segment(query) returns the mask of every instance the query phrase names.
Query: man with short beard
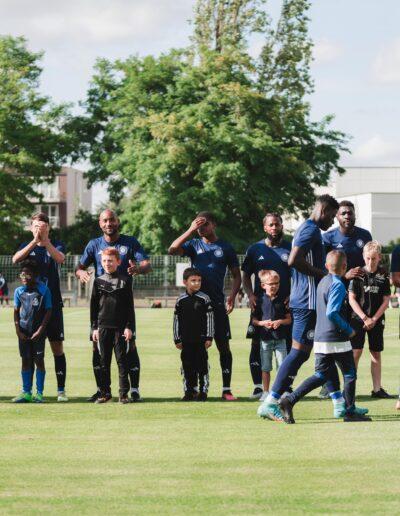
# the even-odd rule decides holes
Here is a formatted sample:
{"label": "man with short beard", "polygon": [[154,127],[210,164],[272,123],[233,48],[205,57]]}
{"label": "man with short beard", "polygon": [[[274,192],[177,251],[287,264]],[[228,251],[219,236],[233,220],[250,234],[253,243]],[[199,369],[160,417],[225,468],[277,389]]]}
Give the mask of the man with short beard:
{"label": "man with short beard", "polygon": [[[86,270],[89,265],[94,265],[95,269],[95,277],[101,276],[104,272],[101,262],[102,251],[106,248],[111,247],[115,247],[119,252],[121,263],[118,268],[118,273],[131,275],[146,274],[151,271],[151,267],[149,259],[147,255],[135,237],[121,234],[119,230],[120,222],[116,214],[111,209],[106,209],[99,215],[99,224],[104,236],[90,240],[85,249],[76,270],[76,275],[82,283],[86,283],[90,281],[90,275]],[[134,334],[128,354],[129,377],[131,384],[131,402],[141,401],[139,390],[140,366],[140,362],[135,341],[135,335]],[[101,361],[100,354],[95,343],[93,346],[93,370],[98,390],[87,400],[90,402],[96,402],[100,395],[101,375]],[[111,393],[107,393],[107,396],[111,397]]]}
{"label": "man with short beard", "polygon": [[[259,270],[274,270],[280,275],[280,287],[279,296],[286,300],[290,293],[290,270],[288,264],[288,260],[291,248],[291,244],[283,239],[283,227],[281,215],[277,213],[267,213],[263,220],[263,226],[266,238],[259,241],[253,244],[247,249],[245,259],[242,265],[242,275],[243,287],[249,299],[250,308],[253,313],[263,293],[258,275]],[[262,376],[260,360],[260,343],[259,328],[251,324],[252,314],[251,316],[246,337],[251,339],[251,349],[249,359],[249,364],[254,386],[254,390],[249,399],[259,399],[263,396],[262,381]],[[251,281],[254,274],[254,289]]]}

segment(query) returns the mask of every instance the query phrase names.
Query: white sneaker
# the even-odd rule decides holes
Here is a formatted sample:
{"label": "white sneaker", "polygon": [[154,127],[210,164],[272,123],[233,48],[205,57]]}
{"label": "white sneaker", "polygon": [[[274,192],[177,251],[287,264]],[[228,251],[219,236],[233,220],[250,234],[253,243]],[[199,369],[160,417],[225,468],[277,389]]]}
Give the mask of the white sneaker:
{"label": "white sneaker", "polygon": [[59,391],[57,397],[57,402],[68,402],[69,400],[67,396],[66,395],[65,391]]}
{"label": "white sneaker", "polygon": [[259,399],[260,402],[264,402],[267,398],[269,394],[269,391],[263,391],[263,392],[260,398]]}
{"label": "white sneaker", "polygon": [[259,400],[261,397],[263,393],[263,390],[260,388],[256,387],[253,392],[249,397],[249,399],[254,400]]}

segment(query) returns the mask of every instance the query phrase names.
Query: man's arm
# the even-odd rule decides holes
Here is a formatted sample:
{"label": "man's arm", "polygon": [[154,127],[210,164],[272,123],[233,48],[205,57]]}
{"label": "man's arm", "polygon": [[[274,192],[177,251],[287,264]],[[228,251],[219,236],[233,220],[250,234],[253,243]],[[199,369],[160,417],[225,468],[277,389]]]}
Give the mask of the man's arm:
{"label": "man's arm", "polygon": [[301,273],[320,279],[324,277],[327,273],[326,271],[316,268],[306,261],[305,256],[305,251],[302,247],[294,246],[291,251],[289,256],[288,263],[289,266],[294,268]]}
{"label": "man's arm", "polygon": [[254,311],[256,307],[257,299],[253,291],[253,287],[252,283],[251,278],[244,270],[242,273],[242,283],[244,291],[247,295],[249,300],[250,309]]}
{"label": "man's arm", "polygon": [[127,309],[127,321],[124,327],[132,330],[133,339],[135,335],[135,316],[133,296],[132,281],[131,277],[125,284],[126,299]]}
{"label": "man's arm", "polygon": [[175,240],[173,241],[168,250],[168,254],[173,255],[177,255],[182,256],[184,253],[183,244],[191,237],[193,232],[194,232],[207,221],[204,217],[199,217],[192,221],[192,222],[188,230],[187,230],[182,234]]}
{"label": "man's arm", "polygon": [[237,266],[230,266],[229,269],[232,275],[233,279],[231,292],[226,301],[226,310],[229,315],[233,310],[236,297],[240,289],[242,280],[241,277],[240,268]]}
{"label": "man's arm", "polygon": [[79,279],[81,283],[88,283],[92,275],[86,270],[88,266],[95,263],[93,252],[91,246],[89,242],[85,248],[82,256],[78,265],[75,270],[75,276]]}
{"label": "man's arm", "polygon": [[42,241],[47,251],[57,264],[61,264],[64,263],[65,259],[65,254],[55,247],[47,237],[47,240]]}
{"label": "man's arm", "polygon": [[90,316],[91,326],[92,330],[97,330],[98,328],[99,303],[100,298],[99,293],[99,289],[98,291],[96,280],[95,280],[92,291],[90,303]]}
{"label": "man's arm", "polygon": [[400,272],[392,272],[391,274],[391,278],[392,282],[395,287],[400,288]]}
{"label": "man's arm", "polygon": [[146,260],[143,260],[138,263],[132,260],[129,260],[129,266],[127,269],[127,273],[130,275],[134,275],[145,274],[150,273],[152,269],[150,260],[148,259],[144,259]]}

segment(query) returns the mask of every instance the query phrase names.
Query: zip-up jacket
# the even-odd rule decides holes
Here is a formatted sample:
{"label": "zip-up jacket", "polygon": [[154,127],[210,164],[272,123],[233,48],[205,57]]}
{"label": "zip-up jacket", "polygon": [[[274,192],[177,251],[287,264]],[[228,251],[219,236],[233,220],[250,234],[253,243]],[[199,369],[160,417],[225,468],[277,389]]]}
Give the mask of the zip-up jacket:
{"label": "zip-up jacket", "polygon": [[174,339],[175,343],[187,343],[194,344],[214,339],[214,315],[210,298],[204,292],[199,291],[193,294],[184,293],[178,298],[175,307],[173,326]]}
{"label": "zip-up jacket", "polygon": [[114,328],[122,331],[126,328],[131,329],[135,334],[135,320],[132,285],[132,278],[129,276],[122,275],[117,272],[112,274],[106,273],[95,279],[92,292],[90,309],[91,323],[92,330],[100,328]]}

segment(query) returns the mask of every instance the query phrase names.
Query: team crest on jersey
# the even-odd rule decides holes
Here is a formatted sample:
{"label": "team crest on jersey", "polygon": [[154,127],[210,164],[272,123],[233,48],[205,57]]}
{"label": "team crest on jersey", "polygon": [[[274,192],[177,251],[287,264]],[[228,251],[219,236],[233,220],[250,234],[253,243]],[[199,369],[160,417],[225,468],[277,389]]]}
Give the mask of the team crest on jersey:
{"label": "team crest on jersey", "polygon": [[35,298],[32,303],[32,306],[37,306],[39,305],[39,301],[38,298]]}
{"label": "team crest on jersey", "polygon": [[121,255],[125,255],[127,253],[128,249],[126,246],[120,246],[119,248],[119,252]]}
{"label": "team crest on jersey", "polygon": [[356,242],[356,244],[359,248],[363,248],[364,244],[364,241],[362,239],[358,239]]}
{"label": "team crest on jersey", "polygon": [[222,257],[223,255],[223,253],[222,249],[219,248],[214,251],[214,255],[218,258]]}
{"label": "team crest on jersey", "polygon": [[314,339],[315,331],[313,330],[309,330],[307,333],[307,337],[309,340],[313,340]]}
{"label": "team crest on jersey", "polygon": [[289,257],[290,256],[286,253],[285,253],[281,255],[281,260],[285,262],[287,262]]}

